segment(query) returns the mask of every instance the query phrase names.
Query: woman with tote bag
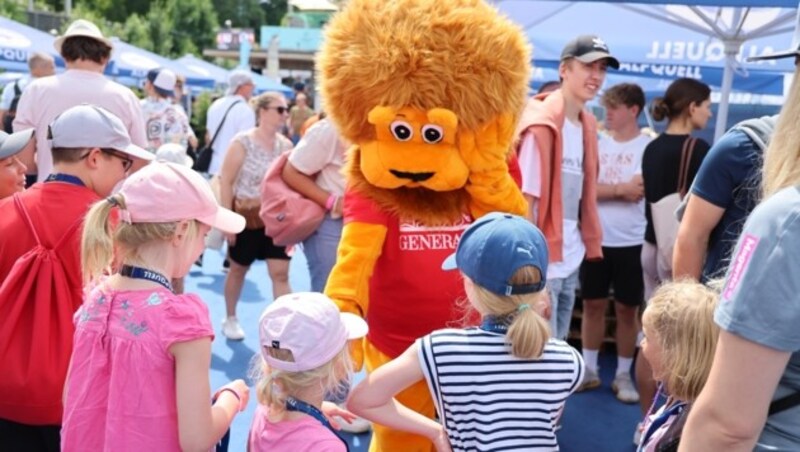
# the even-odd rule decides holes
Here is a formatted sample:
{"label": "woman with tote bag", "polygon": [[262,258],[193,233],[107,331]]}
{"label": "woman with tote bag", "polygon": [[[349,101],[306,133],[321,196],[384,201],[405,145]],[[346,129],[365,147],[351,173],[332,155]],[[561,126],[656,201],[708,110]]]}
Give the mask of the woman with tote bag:
{"label": "woman with tote bag", "polygon": [[704,140],[692,138],[690,133],[704,128],[711,117],[710,102],[710,87],[694,79],[683,78],[674,81],[668,88],[664,97],[654,99],[651,108],[652,117],[657,121],[668,119],[667,129],[647,146],[643,154],[642,167],[646,205],[645,212],[647,223],[642,254],[642,262],[646,300],[658,284],[671,279],[671,252],[677,233],[678,222],[673,213],[688,190],[710,146]]}

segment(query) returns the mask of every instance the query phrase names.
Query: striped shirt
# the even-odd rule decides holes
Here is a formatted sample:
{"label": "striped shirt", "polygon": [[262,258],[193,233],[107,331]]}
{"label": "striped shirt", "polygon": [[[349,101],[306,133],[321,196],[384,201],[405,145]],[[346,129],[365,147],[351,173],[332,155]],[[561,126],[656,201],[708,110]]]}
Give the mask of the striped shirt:
{"label": "striped shirt", "polygon": [[584,363],[579,353],[563,341],[550,339],[546,345],[542,356],[536,360],[521,359],[513,356],[504,335],[475,328],[438,330],[418,340],[420,364],[437,408],[439,418],[447,431],[453,451],[558,450],[554,426],[568,395],[575,391],[584,374]]}

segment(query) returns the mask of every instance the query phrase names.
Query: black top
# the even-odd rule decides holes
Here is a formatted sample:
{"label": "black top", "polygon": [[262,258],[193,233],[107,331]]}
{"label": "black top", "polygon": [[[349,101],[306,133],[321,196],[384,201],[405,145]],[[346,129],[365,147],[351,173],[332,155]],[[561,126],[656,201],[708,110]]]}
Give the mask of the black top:
{"label": "black top", "polygon": [[[663,133],[646,146],[642,160],[642,173],[646,203],[645,212],[647,223],[645,234],[645,241],[655,245],[656,240],[650,208],[650,204],[659,201],[664,197],[676,192],[678,183],[681,155],[684,143],[689,135],[674,135]],[[701,139],[697,139],[692,154],[689,164],[687,186],[688,191],[710,147],[708,143]]]}

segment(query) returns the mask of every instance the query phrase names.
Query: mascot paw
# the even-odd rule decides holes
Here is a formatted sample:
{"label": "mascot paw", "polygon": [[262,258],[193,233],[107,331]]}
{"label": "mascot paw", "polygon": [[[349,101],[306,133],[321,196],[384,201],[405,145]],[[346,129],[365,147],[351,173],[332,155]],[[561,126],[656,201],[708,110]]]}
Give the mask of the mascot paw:
{"label": "mascot paw", "polygon": [[477,132],[463,127],[459,132],[459,148],[462,157],[471,171],[480,173],[494,170],[505,167],[515,126],[513,116],[509,114],[500,114],[494,119],[479,127]]}

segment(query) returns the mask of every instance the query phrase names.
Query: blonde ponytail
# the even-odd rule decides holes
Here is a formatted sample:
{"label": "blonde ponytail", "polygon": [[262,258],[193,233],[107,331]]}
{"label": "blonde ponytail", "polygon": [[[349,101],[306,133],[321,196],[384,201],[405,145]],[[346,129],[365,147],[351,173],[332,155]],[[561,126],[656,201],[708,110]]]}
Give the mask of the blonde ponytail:
{"label": "blonde ponytail", "polygon": [[[81,255],[84,284],[88,284],[104,274],[109,274],[116,257],[117,262],[148,266],[151,263],[143,261],[138,252],[147,247],[159,244],[172,238],[178,231],[179,222],[155,223],[128,223],[121,221],[113,227],[109,223],[111,209],[117,206],[121,209],[127,209],[124,197],[120,194],[116,194],[94,204],[85,218],[81,246]],[[191,242],[200,231],[196,220],[191,220],[186,225],[186,240]]]}
{"label": "blonde ponytail", "polygon": [[81,259],[84,285],[90,283],[109,269],[113,258],[113,240],[109,219],[111,210],[114,206],[110,200],[124,207],[124,200],[121,195],[117,194],[106,199],[96,202],[91,208],[85,218],[81,243]]}
{"label": "blonde ponytail", "polygon": [[[549,323],[538,312],[542,295],[542,291],[536,293],[506,296],[495,294],[473,282],[471,301],[480,307],[481,311],[494,317],[512,319],[505,337],[511,345],[512,353],[515,357],[526,359],[537,359],[541,356],[550,335]],[[541,275],[538,269],[532,266],[525,266],[516,271],[508,283],[514,285],[527,285],[536,284],[541,281]]]}
{"label": "blonde ponytail", "polygon": [[539,358],[542,354],[550,335],[549,323],[532,308],[524,308],[531,305],[524,304],[519,306],[523,308],[514,317],[506,335],[512,347],[512,353],[515,357],[529,359]]}

